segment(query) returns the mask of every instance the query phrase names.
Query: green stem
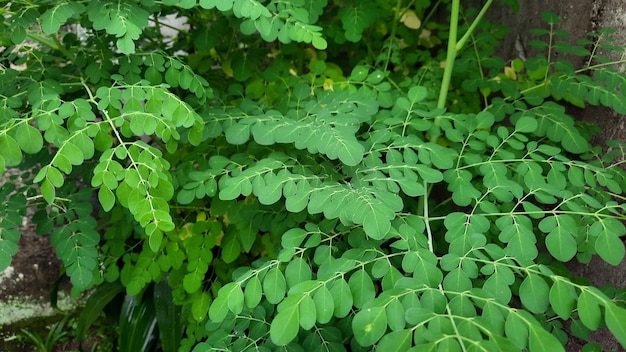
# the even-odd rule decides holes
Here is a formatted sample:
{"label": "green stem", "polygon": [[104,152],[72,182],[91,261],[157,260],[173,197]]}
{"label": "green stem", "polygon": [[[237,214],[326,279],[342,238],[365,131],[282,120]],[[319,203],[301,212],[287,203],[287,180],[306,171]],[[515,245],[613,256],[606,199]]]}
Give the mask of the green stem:
{"label": "green stem", "polygon": [[465,44],[475,31],[477,26],[484,16],[494,0],[487,0],[487,1],[464,35],[457,43],[455,48],[457,52],[463,48]]}
{"label": "green stem", "polygon": [[54,50],[60,51],[65,56],[69,58],[73,56],[70,52],[66,50],[62,43],[59,41],[57,37],[53,35],[45,36],[40,35],[32,32],[27,32],[27,36],[31,39]]}
{"label": "green stem", "polygon": [[457,40],[458,25],[460,5],[460,0],[452,0],[450,20],[450,26],[446,58],[444,72],[438,100],[437,108],[445,108],[446,104],[447,95],[450,84],[454,62],[457,54],[456,46]]}
{"label": "green stem", "polygon": [[445,108],[447,96],[450,84],[454,62],[459,51],[462,49],[476,29],[477,26],[484,16],[493,1],[494,0],[487,0],[487,1],[462,38],[457,42],[459,16],[460,8],[460,0],[453,0],[451,7],[450,26],[449,35],[445,65],[437,108]]}
{"label": "green stem", "polygon": [[390,44],[387,53],[387,57],[384,64],[383,71],[386,72],[388,67],[391,55],[392,49],[392,43],[395,38],[396,33],[397,29],[397,24],[399,21],[401,17],[402,13],[400,12],[401,10],[402,4],[402,0],[397,0],[395,8],[394,17],[392,24],[391,33],[389,38],[390,42]]}

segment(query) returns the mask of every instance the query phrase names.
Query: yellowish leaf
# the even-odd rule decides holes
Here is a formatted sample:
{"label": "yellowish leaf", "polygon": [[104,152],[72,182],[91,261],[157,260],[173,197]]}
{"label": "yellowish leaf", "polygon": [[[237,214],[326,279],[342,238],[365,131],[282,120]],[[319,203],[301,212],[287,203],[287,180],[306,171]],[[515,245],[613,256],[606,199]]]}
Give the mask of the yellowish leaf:
{"label": "yellowish leaf", "polygon": [[407,10],[403,15],[400,20],[401,24],[402,23],[409,28],[414,29],[419,29],[421,25],[421,21],[417,16],[413,10]]}

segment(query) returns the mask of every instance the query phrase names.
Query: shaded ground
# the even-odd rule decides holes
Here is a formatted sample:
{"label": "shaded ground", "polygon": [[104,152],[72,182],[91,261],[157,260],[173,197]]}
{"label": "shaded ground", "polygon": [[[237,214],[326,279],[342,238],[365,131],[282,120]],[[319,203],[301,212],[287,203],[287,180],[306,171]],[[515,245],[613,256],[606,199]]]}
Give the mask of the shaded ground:
{"label": "shaded ground", "polygon": [[60,274],[59,270],[61,263],[56,257],[54,250],[50,245],[48,237],[36,235],[33,226],[26,226],[22,227],[22,236],[19,242],[19,251],[13,258],[11,265],[4,271],[0,273],[0,352],[9,351],[15,352],[22,351],[34,351],[34,346],[26,341],[20,341],[21,328],[25,328],[38,333],[47,334],[48,326],[62,318],[63,314],[74,309],[73,306],[79,301],[71,299],[64,293],[68,291],[69,285],[65,280],[61,285],[61,291],[59,297],[59,307],[62,311],[55,311],[50,305],[50,289]]}

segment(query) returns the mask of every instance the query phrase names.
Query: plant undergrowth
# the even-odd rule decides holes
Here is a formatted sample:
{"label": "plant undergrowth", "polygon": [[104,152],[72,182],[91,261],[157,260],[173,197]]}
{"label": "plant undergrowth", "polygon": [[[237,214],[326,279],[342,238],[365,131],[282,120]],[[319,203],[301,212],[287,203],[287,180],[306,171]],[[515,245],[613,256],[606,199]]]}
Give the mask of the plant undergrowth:
{"label": "plant undergrowth", "polygon": [[[493,54],[506,29],[481,19],[493,1],[478,9],[461,8],[460,1],[212,0],[73,1],[13,2],[3,8],[0,90],[0,170],[15,170],[0,190],[0,270],[8,267],[18,247],[20,221],[30,207],[39,233],[48,234],[77,294],[99,286],[88,312],[96,314],[124,288],[130,301],[146,298],[139,314],[151,314],[141,322],[156,321],[162,350],[408,351],[562,351],[570,335],[583,338],[604,325],[626,347],[624,292],[613,288],[596,288],[569,274],[564,262],[588,263],[594,255],[615,266],[624,259],[624,144],[610,142],[608,154],[590,144],[591,135],[565,110],[569,106],[601,105],[626,114],[625,77],[603,53],[625,50],[611,40],[610,31],[595,32],[573,44],[559,28],[556,14],[544,13],[545,28],[533,30],[540,56],[506,62]],[[583,68],[555,58],[554,51],[588,58]],[[164,20],[176,17],[185,25]],[[158,299],[176,303],[159,306]]]}

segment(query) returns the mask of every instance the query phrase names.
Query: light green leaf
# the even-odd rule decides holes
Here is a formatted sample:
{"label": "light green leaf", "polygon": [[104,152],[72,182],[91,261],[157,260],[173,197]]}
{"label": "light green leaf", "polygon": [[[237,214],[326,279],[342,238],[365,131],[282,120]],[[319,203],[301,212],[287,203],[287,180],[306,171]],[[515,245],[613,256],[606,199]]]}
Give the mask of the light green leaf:
{"label": "light green leaf", "polygon": [[539,325],[532,324],[534,325],[530,325],[529,334],[529,352],[539,352],[545,351],[558,352],[565,351],[563,344],[552,334],[547,331]]}
{"label": "light green leaf", "polygon": [[538,127],[538,123],[536,119],[530,116],[526,115],[524,115],[517,120],[515,124],[515,130],[521,132],[526,133],[530,133],[535,131]]}
{"label": "light green leaf", "polygon": [[360,345],[365,347],[373,345],[384,335],[387,330],[387,318],[384,307],[372,307],[359,311],[354,317],[352,324],[352,328],[356,340]]}
{"label": "light green leaf", "polygon": [[270,337],[273,343],[277,345],[282,346],[289,344],[296,336],[300,327],[299,306],[294,304],[287,307],[280,311],[271,322],[270,329]]}
{"label": "light green leaf", "polygon": [[600,326],[602,319],[602,314],[600,309],[600,305],[602,302],[597,299],[592,293],[586,290],[582,290],[582,292],[580,293],[577,305],[578,310],[578,314],[581,321],[586,327],[592,330],[596,329]]}
{"label": "light green leaf", "polygon": [[38,130],[27,123],[23,123],[17,128],[15,136],[16,140],[20,147],[25,153],[30,154],[34,154],[38,152],[42,149],[43,145],[43,138]]}
{"label": "light green leaf", "polygon": [[215,322],[222,322],[225,318],[229,311],[228,304],[227,306],[228,299],[228,295],[219,295],[213,302],[210,306],[210,308],[208,311],[210,319]]}
{"label": "light green leaf", "polygon": [[262,286],[261,282],[257,276],[252,276],[247,282],[245,287],[244,296],[244,300],[247,308],[253,308],[257,306],[260,302],[262,298]]}
{"label": "light green leaf", "polygon": [[228,307],[230,311],[237,315],[242,312],[244,305],[244,294],[241,288],[241,286],[235,283],[230,283],[223,287],[225,287],[232,284],[231,289],[225,292],[228,297]]}
{"label": "light green leaf", "polygon": [[183,282],[183,286],[184,290],[188,293],[192,293],[196,292],[201,288],[205,273],[200,271],[198,268],[184,275]]}
{"label": "light green leaf", "polygon": [[389,328],[393,331],[398,331],[404,329],[406,324],[405,315],[406,310],[402,304],[399,299],[394,299],[389,302],[385,308]]}
{"label": "light green leaf", "polygon": [[226,129],[225,134],[227,142],[236,145],[241,145],[245,143],[249,140],[250,136],[250,125],[244,124],[238,123],[240,124],[234,124],[230,126]]}
{"label": "light green leaf", "polygon": [[104,187],[100,187],[98,194],[98,198],[103,208],[103,210],[107,212],[110,211],[115,203],[115,197],[114,195],[109,188],[102,186]]}
{"label": "light green leaf", "polygon": [[51,34],[59,30],[62,25],[71,17],[76,13],[83,12],[85,7],[81,3],[73,2],[63,2],[49,9],[41,16],[42,30],[47,34]]}
{"label": "light green leaf", "polygon": [[[202,292],[192,300],[191,310],[193,318],[198,322],[204,320],[209,310],[209,306],[211,302],[210,296],[206,292]],[[215,301],[213,305],[215,305]]]}
{"label": "light green leaf", "polygon": [[299,311],[300,325],[303,329],[308,330],[314,327],[317,317],[316,304],[313,298],[309,295],[305,295],[302,299],[299,304]]}
{"label": "light green leaf", "polygon": [[268,302],[272,304],[276,304],[280,302],[285,296],[286,290],[286,281],[284,276],[282,272],[277,268],[273,268],[268,271],[263,281],[263,287],[264,293]]}
{"label": "light green leaf", "polygon": [[353,305],[353,298],[349,284],[343,279],[336,279],[329,290],[331,294],[335,303],[334,310],[334,315],[338,318],[342,318],[348,315],[352,309]]}
{"label": "light green leaf", "polygon": [[609,231],[605,228],[600,234],[597,238],[595,244],[595,248],[597,252],[603,260],[610,264],[618,266],[622,261],[624,257],[626,250],[622,239],[612,232]]}
{"label": "light green leaf", "polygon": [[374,284],[369,276],[365,270],[358,270],[352,274],[348,282],[352,296],[354,300],[354,305],[357,307],[363,307],[363,305],[374,298],[376,293]]}
{"label": "light green leaf", "polygon": [[368,236],[374,239],[383,239],[389,231],[391,227],[391,223],[387,216],[382,212],[376,211],[376,209],[372,209],[372,212],[367,216],[365,218],[363,222],[363,228]]}
{"label": "light green leaf", "polygon": [[605,305],[605,317],[607,326],[623,347],[626,348],[626,309],[618,306],[611,302],[606,304]]}
{"label": "light green leaf", "polygon": [[555,312],[564,320],[569,318],[573,310],[576,306],[576,296],[572,286],[561,280],[556,280],[550,289],[549,297],[550,303]]}
{"label": "light green leaf", "polygon": [[333,315],[335,307],[335,303],[332,295],[330,291],[326,286],[322,286],[314,293],[313,298],[316,308],[316,319],[319,323],[324,324],[330,321]]}
{"label": "light green leaf", "polygon": [[506,336],[514,345],[520,349],[523,349],[527,346],[529,338],[529,331],[527,323],[516,313],[510,312],[506,318],[505,327]]}
{"label": "light green leaf", "polygon": [[519,295],[523,305],[532,312],[538,314],[544,313],[547,309],[549,305],[549,288],[546,282],[541,276],[534,274],[528,274],[520,286],[519,291]]}
{"label": "light green leaf", "polygon": [[56,192],[54,187],[50,182],[48,179],[44,179],[40,187],[41,194],[48,204],[52,204],[54,201],[56,196]]}
{"label": "light green leaf", "polygon": [[0,134],[0,154],[4,159],[5,165],[9,167],[19,165],[22,160],[22,153],[20,149],[19,144],[10,136],[6,134]]}
{"label": "light green leaf", "polygon": [[545,243],[548,250],[558,261],[567,262],[573,258],[576,255],[578,247],[576,241],[570,232],[564,226],[557,226],[546,236]]}
{"label": "light green leaf", "polygon": [[312,273],[310,267],[304,259],[300,258],[295,258],[288,264],[285,270],[285,276],[288,287],[293,287],[299,283],[306,281],[311,279]]}
{"label": "light green leaf", "polygon": [[300,246],[308,234],[306,230],[299,228],[292,228],[283,234],[281,240],[281,244],[283,248],[297,247]]}
{"label": "light green leaf", "polygon": [[384,335],[377,344],[377,351],[394,352],[404,352],[408,351],[412,344],[412,338],[413,334],[412,330],[404,330],[394,331]]}

